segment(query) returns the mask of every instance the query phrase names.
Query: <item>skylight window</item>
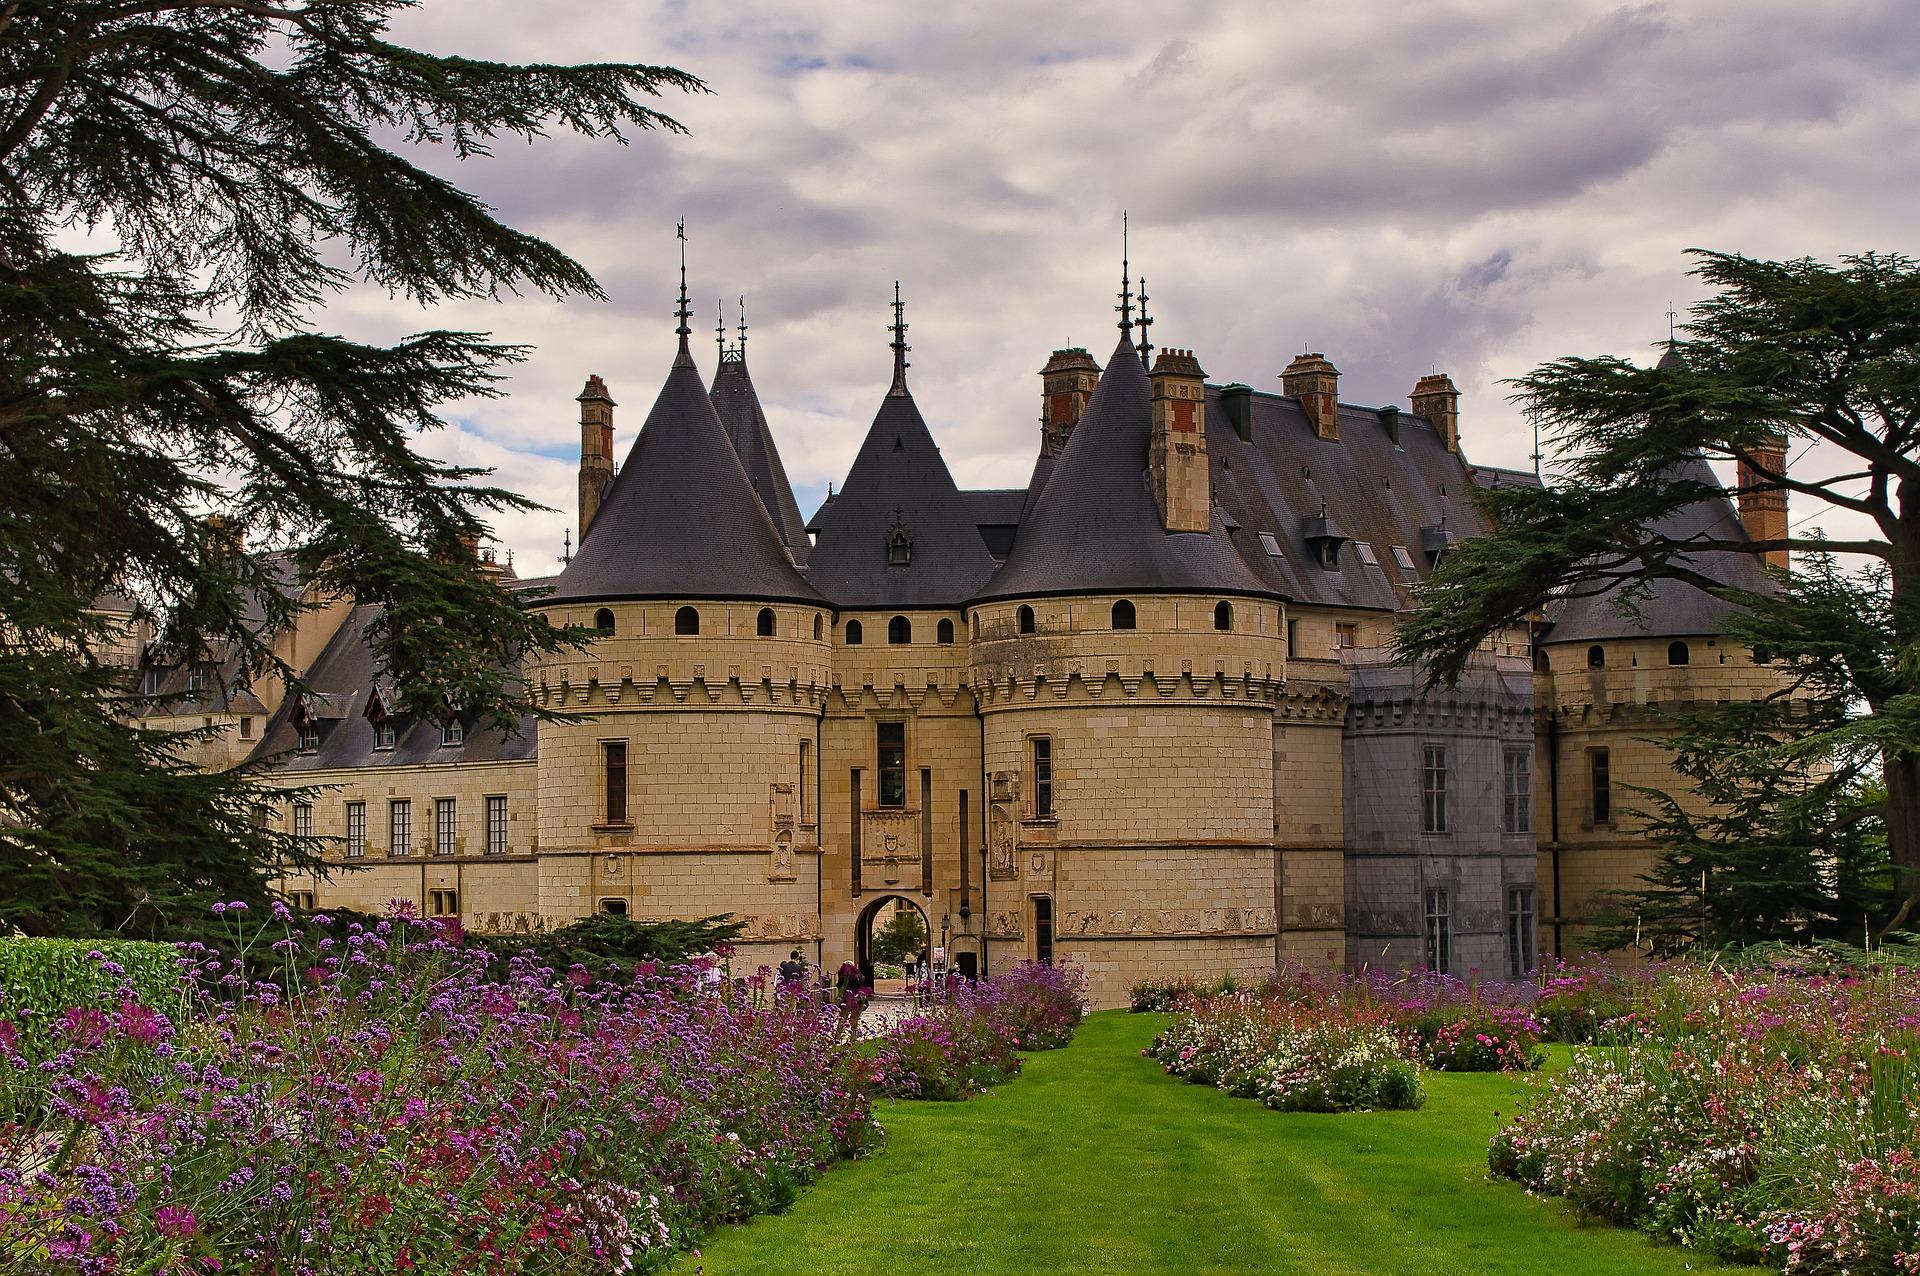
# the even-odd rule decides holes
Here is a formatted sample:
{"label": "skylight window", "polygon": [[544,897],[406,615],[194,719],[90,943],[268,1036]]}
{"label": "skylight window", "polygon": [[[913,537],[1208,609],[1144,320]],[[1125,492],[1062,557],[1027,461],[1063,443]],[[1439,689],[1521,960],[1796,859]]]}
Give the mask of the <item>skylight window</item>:
{"label": "skylight window", "polygon": [[1399,545],[1392,545],[1391,549],[1395,560],[1401,569],[1408,572],[1414,571],[1415,567],[1413,560],[1407,548]]}
{"label": "skylight window", "polygon": [[1282,549],[1276,535],[1269,531],[1258,532],[1260,543],[1267,554],[1274,557],[1282,557]]}
{"label": "skylight window", "polygon": [[1355,541],[1355,548],[1361,562],[1369,566],[1379,566],[1376,553],[1370,543],[1365,541]]}

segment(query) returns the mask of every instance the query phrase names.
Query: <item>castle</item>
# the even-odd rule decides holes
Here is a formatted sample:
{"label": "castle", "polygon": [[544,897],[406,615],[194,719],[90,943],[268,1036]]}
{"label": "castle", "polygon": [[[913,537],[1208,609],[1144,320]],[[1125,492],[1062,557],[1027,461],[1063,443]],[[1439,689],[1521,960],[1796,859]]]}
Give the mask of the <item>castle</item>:
{"label": "castle", "polygon": [[[968,492],[956,487],[908,385],[905,332],[896,295],[891,378],[846,480],[809,521],[801,516],[747,367],[743,329],[706,385],[690,351],[683,276],[678,352],[617,473],[615,401],[598,375],[580,393],[579,548],[556,577],[506,581],[553,620],[597,629],[591,648],[522,670],[540,704],[581,716],[503,736],[462,719],[407,720],[362,638],[365,609],[322,597],[278,643],[310,691],[236,690],[201,669],[149,668],[149,689],[175,699],[159,716],[227,726],[207,762],[271,755],[288,783],[331,786],[280,813],[294,831],[328,838],[345,872],[283,883],[299,904],[378,910],[394,898],[492,932],[540,930],[601,910],[643,918],[733,914],[747,924],[739,964],[771,964],[796,946],[825,966],[864,959],[877,918],[910,905],[954,967],[978,974],[1023,958],[1079,962],[1103,1005],[1144,974],[1386,962],[1504,978],[1574,950],[1604,891],[1630,884],[1653,855],[1622,808],[1622,785],[1670,780],[1652,733],[1662,706],[1757,697],[1775,684],[1749,653],[1718,638],[1725,605],[1678,582],[1660,582],[1632,616],[1602,598],[1577,600],[1490,643],[1457,687],[1430,692],[1387,652],[1394,620],[1450,544],[1486,530],[1472,490],[1537,478],[1465,461],[1459,391],[1444,373],[1419,378],[1406,410],[1342,403],[1337,368],[1319,353],[1293,358],[1273,391],[1210,381],[1194,352],[1152,349],[1124,286],[1118,338],[1103,367],[1086,349],[1056,350],[1043,368],[1039,454],[1025,488]],[[1780,497],[1718,497],[1684,513],[1724,537],[1779,535],[1787,517]],[[1765,576],[1748,557],[1720,553],[1699,564],[1720,579],[1764,589]]]}

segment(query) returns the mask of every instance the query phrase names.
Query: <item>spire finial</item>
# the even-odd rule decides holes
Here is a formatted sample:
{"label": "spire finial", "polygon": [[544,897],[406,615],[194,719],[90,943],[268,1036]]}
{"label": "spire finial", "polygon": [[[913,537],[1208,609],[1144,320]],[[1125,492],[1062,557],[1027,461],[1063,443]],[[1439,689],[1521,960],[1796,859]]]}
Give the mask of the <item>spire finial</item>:
{"label": "spire finial", "polygon": [[1150,359],[1152,348],[1149,328],[1153,321],[1149,316],[1147,310],[1148,299],[1147,282],[1143,275],[1140,280],[1138,297],[1139,307],[1139,317],[1136,322],[1140,330],[1140,355],[1143,366],[1150,368]]}
{"label": "spire finial", "polygon": [[1129,220],[1127,211],[1123,210],[1123,286],[1120,294],[1121,304],[1115,308],[1122,315],[1118,326],[1122,332],[1130,336],[1133,323],[1132,316],[1132,299],[1128,253]]}
{"label": "spire finial", "polygon": [[1668,345],[1671,350],[1675,342],[1675,333],[1677,314],[1672,302],[1670,300],[1668,309],[1665,313],[1669,321],[1669,334]]}
{"label": "spire finial", "polygon": [[563,554],[557,559],[564,564],[570,564],[572,557],[571,527],[567,527],[563,534]]}
{"label": "spire finial", "polygon": [[679,322],[676,332],[679,337],[682,352],[687,353],[688,338],[691,332],[690,324],[691,310],[687,286],[686,265],[686,237],[684,218],[677,221],[676,235],[679,242],[680,260],[680,285],[676,314]]}
{"label": "spire finial", "polygon": [[745,319],[745,311],[744,294],[738,297],[738,309],[739,321],[737,326],[738,338],[738,345],[742,358],[744,358],[744,348],[746,343],[748,326]]}
{"label": "spire finial", "polygon": [[904,321],[904,304],[901,299],[900,284],[896,281],[894,287],[894,298],[892,305],[894,320],[891,326],[893,340],[890,344],[894,357],[894,377],[890,394],[907,394],[905,376],[908,363],[905,356],[910,348],[905,341],[905,334],[908,326]]}
{"label": "spire finial", "polygon": [[724,303],[717,298],[716,303],[716,341],[722,361],[726,359],[727,351],[725,336],[726,326],[724,322]]}

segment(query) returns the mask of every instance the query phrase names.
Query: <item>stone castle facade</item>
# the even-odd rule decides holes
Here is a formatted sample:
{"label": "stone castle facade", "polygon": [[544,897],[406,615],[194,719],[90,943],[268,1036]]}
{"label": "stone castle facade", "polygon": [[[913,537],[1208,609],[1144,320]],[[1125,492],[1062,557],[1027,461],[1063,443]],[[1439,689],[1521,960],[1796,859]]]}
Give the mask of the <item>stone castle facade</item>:
{"label": "stone castle facade", "polygon": [[[1342,403],[1335,366],[1318,353],[1294,358],[1276,393],[1210,381],[1192,352],[1136,348],[1130,311],[1104,368],[1083,349],[1056,351],[1043,367],[1040,452],[1025,488],[971,492],[955,486],[907,384],[905,328],[896,315],[892,378],[846,481],[809,520],[801,517],[746,365],[744,331],[706,386],[681,328],[678,355],[616,473],[616,403],[597,375],[580,394],[580,548],[556,577],[508,582],[554,620],[600,630],[590,649],[523,670],[541,704],[580,715],[505,738],[462,721],[407,721],[361,637],[364,610],[319,598],[284,642],[311,689],[300,697],[230,689],[194,670],[150,669],[182,725],[226,722],[224,761],[271,754],[289,784],[329,786],[281,813],[296,830],[330,839],[342,872],[284,884],[304,904],[378,910],[395,898],[487,931],[534,931],[604,910],[645,918],[732,914],[745,921],[744,965],[771,964],[795,947],[829,968],[865,952],[877,916],[911,904],[951,964],[979,974],[1023,958],[1079,962],[1105,1005],[1143,974],[1388,962],[1507,977],[1574,950],[1604,891],[1628,885],[1652,858],[1623,807],[1629,783],[1667,783],[1663,754],[1645,741],[1663,705],[1751,698],[1773,688],[1768,671],[1719,639],[1720,603],[1668,582],[1631,617],[1591,599],[1495,640],[1457,688],[1427,693],[1386,646],[1413,588],[1455,540],[1484,531],[1475,485],[1536,481],[1532,475],[1470,465],[1462,455],[1460,396],[1446,375],[1421,377],[1405,410]],[[1736,510],[1723,496],[1689,514],[1731,536],[1785,509]],[[1715,571],[1758,573],[1727,555]]]}

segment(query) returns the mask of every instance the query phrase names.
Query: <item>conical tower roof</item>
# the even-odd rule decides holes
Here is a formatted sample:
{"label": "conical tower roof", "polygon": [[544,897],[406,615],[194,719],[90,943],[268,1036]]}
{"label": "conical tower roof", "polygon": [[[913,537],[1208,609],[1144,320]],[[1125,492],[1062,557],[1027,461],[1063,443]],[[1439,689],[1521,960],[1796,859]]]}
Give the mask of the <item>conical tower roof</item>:
{"label": "conical tower roof", "polygon": [[1218,593],[1278,596],[1240,558],[1217,506],[1207,533],[1167,533],[1153,496],[1148,471],[1151,430],[1150,384],[1129,333],[1125,330],[1077,426],[1022,523],[1006,562],[979,595],[980,599],[1086,593]]}
{"label": "conical tower roof", "polygon": [[[839,606],[847,608],[952,607],[962,603],[992,575],[996,564],[905,383],[904,344],[896,350],[894,384],[882,402],[842,488],[816,515],[812,527],[819,534],[808,561],[809,580]],[[895,554],[893,542],[906,537],[905,554]]]}
{"label": "conical tower roof", "polygon": [[805,520],[799,509],[746,364],[743,351],[725,351],[718,364],[710,398],[752,486],[796,562],[805,563],[810,546]]}
{"label": "conical tower roof", "polygon": [[[1650,637],[1706,636],[1720,633],[1738,606],[1681,580],[1656,577],[1634,592],[1629,606],[1621,606],[1624,586],[1612,587],[1592,596],[1565,599],[1548,610],[1552,626],[1544,640],[1554,643]],[[1671,481],[1696,483],[1708,493],[1700,500],[1671,512],[1652,526],[1652,533],[1677,541],[1700,539],[1738,543],[1750,538],[1734,506],[1707,461],[1696,455],[1673,465],[1665,474]],[[1776,587],[1757,554],[1720,550],[1704,550],[1683,556],[1679,562],[1706,577],[1727,586],[1763,595],[1772,593]]]}
{"label": "conical tower roof", "polygon": [[820,603],[825,601],[798,573],[788,549],[752,485],[687,349],[684,318],[679,353],[653,406],[572,561],[554,581],[555,592],[542,603],[654,598],[735,599]]}

